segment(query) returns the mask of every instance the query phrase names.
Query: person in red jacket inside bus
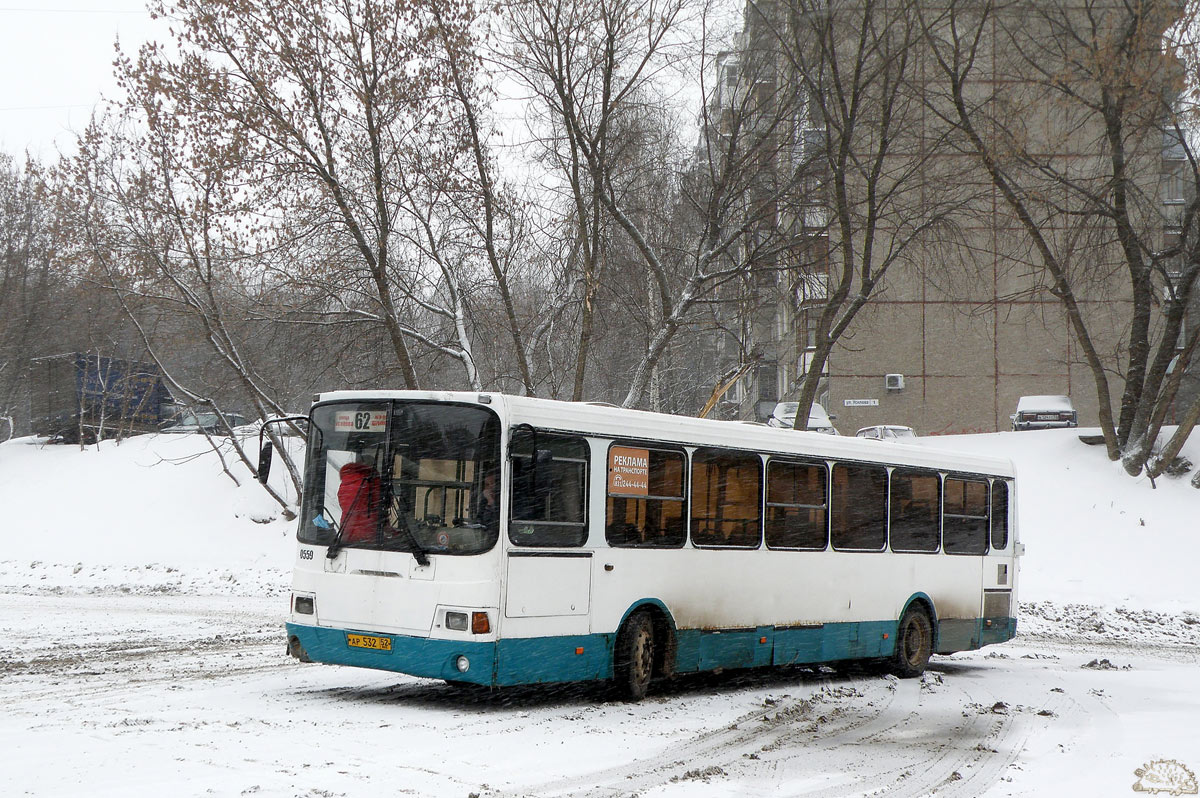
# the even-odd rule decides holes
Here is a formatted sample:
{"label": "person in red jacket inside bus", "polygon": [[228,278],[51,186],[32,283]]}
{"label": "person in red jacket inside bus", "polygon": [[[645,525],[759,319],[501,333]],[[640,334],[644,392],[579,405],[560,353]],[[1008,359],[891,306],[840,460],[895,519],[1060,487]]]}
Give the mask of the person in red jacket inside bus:
{"label": "person in red jacket inside bus", "polygon": [[372,542],[377,540],[381,517],[382,487],[380,477],[372,465],[361,462],[349,462],[340,468],[340,485],[338,491],[338,501],[342,509],[341,534],[340,539],[341,543]]}

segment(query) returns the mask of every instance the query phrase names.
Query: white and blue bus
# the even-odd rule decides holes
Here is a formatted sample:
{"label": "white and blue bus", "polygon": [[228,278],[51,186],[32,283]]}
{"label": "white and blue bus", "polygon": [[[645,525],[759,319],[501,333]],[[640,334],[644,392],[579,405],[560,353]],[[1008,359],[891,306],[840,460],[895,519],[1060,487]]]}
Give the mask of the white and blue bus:
{"label": "white and blue bus", "polygon": [[397,391],[343,391],[318,395],[312,408],[288,631],[290,653],[302,660],[349,665],[489,686],[609,680],[632,699],[642,698],[653,678],[696,671],[884,659],[899,676],[920,675],[932,654],[971,650],[1015,635],[1018,556],[1014,470],[1010,462],[911,446],[582,404],[495,394]]}

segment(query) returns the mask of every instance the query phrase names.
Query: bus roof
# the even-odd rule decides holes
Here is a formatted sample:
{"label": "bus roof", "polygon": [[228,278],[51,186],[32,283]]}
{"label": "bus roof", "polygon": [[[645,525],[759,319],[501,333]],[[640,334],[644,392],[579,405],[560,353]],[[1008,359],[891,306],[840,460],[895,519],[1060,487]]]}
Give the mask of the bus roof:
{"label": "bus roof", "polygon": [[498,409],[510,425],[528,423],[544,429],[580,433],[615,439],[642,440],[684,445],[716,446],[787,455],[872,462],[1010,477],[1016,476],[1013,464],[1009,459],[963,453],[940,448],[932,438],[916,439],[912,444],[896,442],[882,448],[878,442],[857,438],[825,435],[733,421],[720,421],[592,404],[483,392],[376,390],[332,391],[316,395],[315,402],[403,399],[475,404]]}

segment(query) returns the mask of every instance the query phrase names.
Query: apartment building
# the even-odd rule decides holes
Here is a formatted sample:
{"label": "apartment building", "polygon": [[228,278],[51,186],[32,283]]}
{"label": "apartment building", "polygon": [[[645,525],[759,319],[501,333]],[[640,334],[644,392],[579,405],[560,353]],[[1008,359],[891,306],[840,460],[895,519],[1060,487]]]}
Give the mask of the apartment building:
{"label": "apartment building", "polygon": [[[903,42],[911,51],[901,68],[903,117],[891,120],[892,153],[874,164],[897,178],[891,184],[867,185],[863,170],[841,183],[855,206],[841,216],[867,226],[869,213],[896,213],[895,220],[871,229],[876,266],[903,236],[904,250],[878,279],[871,295],[829,353],[817,395],[844,434],[879,423],[910,425],[923,435],[1005,430],[1020,395],[1065,393],[1073,398],[1083,425],[1095,425],[1098,417],[1095,382],[1069,317],[1031,237],[963,133],[953,125],[948,77],[938,69],[934,41],[948,21],[944,4],[916,3],[903,12],[908,23],[926,26]],[[997,143],[1019,139],[1023,155],[1036,157],[1011,169],[1028,195],[1044,190],[1034,203],[1039,229],[1071,276],[1078,307],[1097,353],[1115,370],[1129,339],[1130,287],[1118,241],[1100,225],[1089,226],[1085,207],[1071,192],[1101,187],[1112,165],[1106,132],[1082,104],[1052,84],[1072,68],[1071,24],[1102,34],[1122,22],[1125,3],[1064,3],[1060,14],[1048,3],[998,2],[979,31],[966,101],[988,110],[979,116]],[[794,240],[792,255],[778,253],[751,267],[754,298],[732,305],[743,319],[723,326],[746,336],[727,352],[755,353],[756,363],[724,400],[725,416],[762,421],[776,401],[794,398],[818,348],[822,311],[841,277],[845,225],[838,224],[827,150],[840,144],[838,124],[812,100],[799,103],[778,149],[777,169],[792,174],[802,199],[781,204],[774,223]],[[1170,220],[1184,197],[1178,168],[1182,150],[1151,123],[1122,143],[1140,201],[1130,214],[1144,238],[1167,246],[1178,232]],[[783,51],[813,34],[805,2],[752,2],[746,8],[743,50],[760,48],[758,72],[740,85],[743,92],[764,84],[761,49],[777,42],[773,88],[781,96],[789,82],[811,97],[818,82],[798,73],[804,62]],[[738,86],[735,70],[748,59],[729,55],[721,66],[725,103]],[[869,208],[855,194],[893,190],[894,206]],[[1166,67],[1142,79],[1168,93],[1178,75]],[[868,129],[850,141],[869,157],[881,133]],[[856,3],[841,38],[852,53]],[[1172,21],[1170,3],[1152,22],[1160,34]],[[909,235],[935,214],[941,214],[926,235]],[[850,230],[858,253],[865,251],[860,227]],[[1200,390],[1200,379],[1189,378],[1181,392]],[[1114,396],[1120,396],[1120,375],[1110,374]],[[964,13],[959,32],[979,20]],[[827,13],[836,14],[842,4],[829,0]]]}

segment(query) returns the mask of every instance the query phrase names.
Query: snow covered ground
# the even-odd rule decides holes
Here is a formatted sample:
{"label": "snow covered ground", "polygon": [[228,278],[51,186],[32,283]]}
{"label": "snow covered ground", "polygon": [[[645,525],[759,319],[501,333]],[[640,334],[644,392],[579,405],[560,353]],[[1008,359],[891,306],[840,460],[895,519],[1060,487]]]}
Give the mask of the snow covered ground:
{"label": "snow covered ground", "polygon": [[[934,660],[924,679],[903,681],[867,672],[802,669],[689,677],[664,685],[641,704],[611,703],[597,687],[476,691],[394,674],[300,664],[285,655],[281,624],[287,603],[292,529],[248,476],[235,487],[199,436],[144,436],[82,450],[23,439],[0,445],[0,737],[0,795],[527,796],[1123,795],[1157,787],[1153,773],[1172,768],[1176,780],[1200,769],[1200,579],[1200,494],[1183,480],[1131,480],[1069,430],[924,439],[921,443],[1006,455],[1018,464],[1021,537],[1026,544],[1019,638],[1007,644]],[[1200,440],[1184,452],[1200,463]]]}

